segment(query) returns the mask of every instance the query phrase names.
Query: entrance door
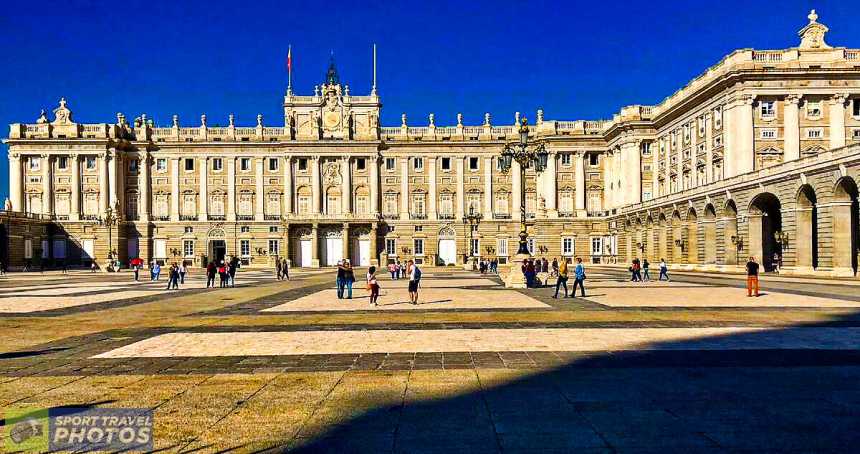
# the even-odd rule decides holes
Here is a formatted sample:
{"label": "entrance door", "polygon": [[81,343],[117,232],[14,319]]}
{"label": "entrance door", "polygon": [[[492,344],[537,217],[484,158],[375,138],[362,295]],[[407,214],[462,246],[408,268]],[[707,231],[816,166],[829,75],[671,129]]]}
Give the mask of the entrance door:
{"label": "entrance door", "polygon": [[83,239],[82,242],[82,247],[84,253],[82,259],[83,260],[88,262],[93,260],[95,255],[94,252],[94,240],[90,239]]}
{"label": "entrance door", "polygon": [[225,240],[210,240],[210,249],[211,247],[210,255],[211,259],[218,263],[225,259],[226,253],[226,244]]}
{"label": "entrance door", "polygon": [[457,255],[456,248],[456,240],[452,239],[439,239],[438,255],[440,263],[443,265],[455,264]]}
{"label": "entrance door", "polygon": [[370,264],[371,253],[370,248],[370,239],[358,239],[354,241],[356,243],[353,247],[353,263],[359,266],[369,266]]}
{"label": "entrance door", "polygon": [[127,251],[129,259],[139,258],[139,238],[129,238],[127,241]]}
{"label": "entrance door", "polygon": [[299,246],[296,250],[298,257],[296,257],[298,263],[300,267],[310,267],[312,258],[312,241],[309,239],[303,239],[299,241]]}
{"label": "entrance door", "polygon": [[343,243],[341,238],[326,238],[324,245],[325,249],[324,254],[326,261],[325,266],[335,266],[339,260],[343,260]]}

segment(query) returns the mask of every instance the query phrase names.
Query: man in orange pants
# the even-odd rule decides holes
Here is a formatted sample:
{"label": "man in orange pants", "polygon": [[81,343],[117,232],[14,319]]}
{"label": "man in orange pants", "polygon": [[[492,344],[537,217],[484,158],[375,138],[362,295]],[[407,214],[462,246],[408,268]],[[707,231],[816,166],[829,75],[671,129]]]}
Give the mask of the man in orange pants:
{"label": "man in orange pants", "polygon": [[759,295],[759,283],[758,276],[759,264],[755,261],[755,257],[751,256],[748,261],[746,265],[747,277],[747,287],[748,297],[752,297],[754,291],[757,298]]}

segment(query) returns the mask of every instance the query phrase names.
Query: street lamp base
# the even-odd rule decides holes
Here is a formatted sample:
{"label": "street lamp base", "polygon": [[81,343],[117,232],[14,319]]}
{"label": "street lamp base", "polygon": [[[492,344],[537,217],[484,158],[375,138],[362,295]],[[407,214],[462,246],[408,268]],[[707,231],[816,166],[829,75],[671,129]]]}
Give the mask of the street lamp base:
{"label": "street lamp base", "polygon": [[464,263],[464,270],[467,271],[473,271],[477,270],[477,257],[472,256],[468,257]]}
{"label": "street lamp base", "polygon": [[525,277],[522,271],[522,267],[526,260],[532,257],[528,254],[517,253],[511,261],[510,268],[505,280],[505,287],[509,288],[526,289],[527,285]]}

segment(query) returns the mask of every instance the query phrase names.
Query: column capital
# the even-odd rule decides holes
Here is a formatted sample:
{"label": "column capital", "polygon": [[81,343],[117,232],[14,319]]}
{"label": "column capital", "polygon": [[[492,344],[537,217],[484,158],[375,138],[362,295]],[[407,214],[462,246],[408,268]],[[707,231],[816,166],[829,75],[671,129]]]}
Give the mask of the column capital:
{"label": "column capital", "polygon": [[830,99],[831,106],[832,105],[842,105],[844,106],[847,100],[849,95],[846,93],[835,93]]}
{"label": "column capital", "polygon": [[785,98],[786,103],[792,104],[795,105],[799,105],[799,104],[803,97],[803,94],[798,94],[794,93],[792,94],[788,94]]}

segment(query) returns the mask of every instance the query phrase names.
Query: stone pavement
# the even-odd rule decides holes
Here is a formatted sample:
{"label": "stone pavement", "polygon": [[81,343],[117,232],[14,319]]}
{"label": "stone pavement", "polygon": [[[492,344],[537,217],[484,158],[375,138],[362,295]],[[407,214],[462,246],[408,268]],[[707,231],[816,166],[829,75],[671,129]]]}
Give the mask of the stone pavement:
{"label": "stone pavement", "polygon": [[370,308],[360,281],[351,300],[336,299],[332,270],[297,271],[292,282],[276,282],[268,271],[242,270],[239,288],[205,290],[201,276],[192,275],[185,291],[166,292],[157,284],[127,282],[130,275],[8,276],[0,280],[0,304],[16,309],[0,317],[0,405],[149,407],[155,410],[156,449],[172,452],[275,451],[340,452],[471,452],[816,451],[851,452],[859,441],[860,317],[855,284],[829,281],[764,279],[765,295],[747,299],[738,277],[679,272],[671,283],[629,283],[623,270],[590,267],[587,297],[552,299],[552,289],[506,290],[497,278],[448,269],[425,269],[419,306],[404,304],[406,282],[382,278],[382,307]]}

